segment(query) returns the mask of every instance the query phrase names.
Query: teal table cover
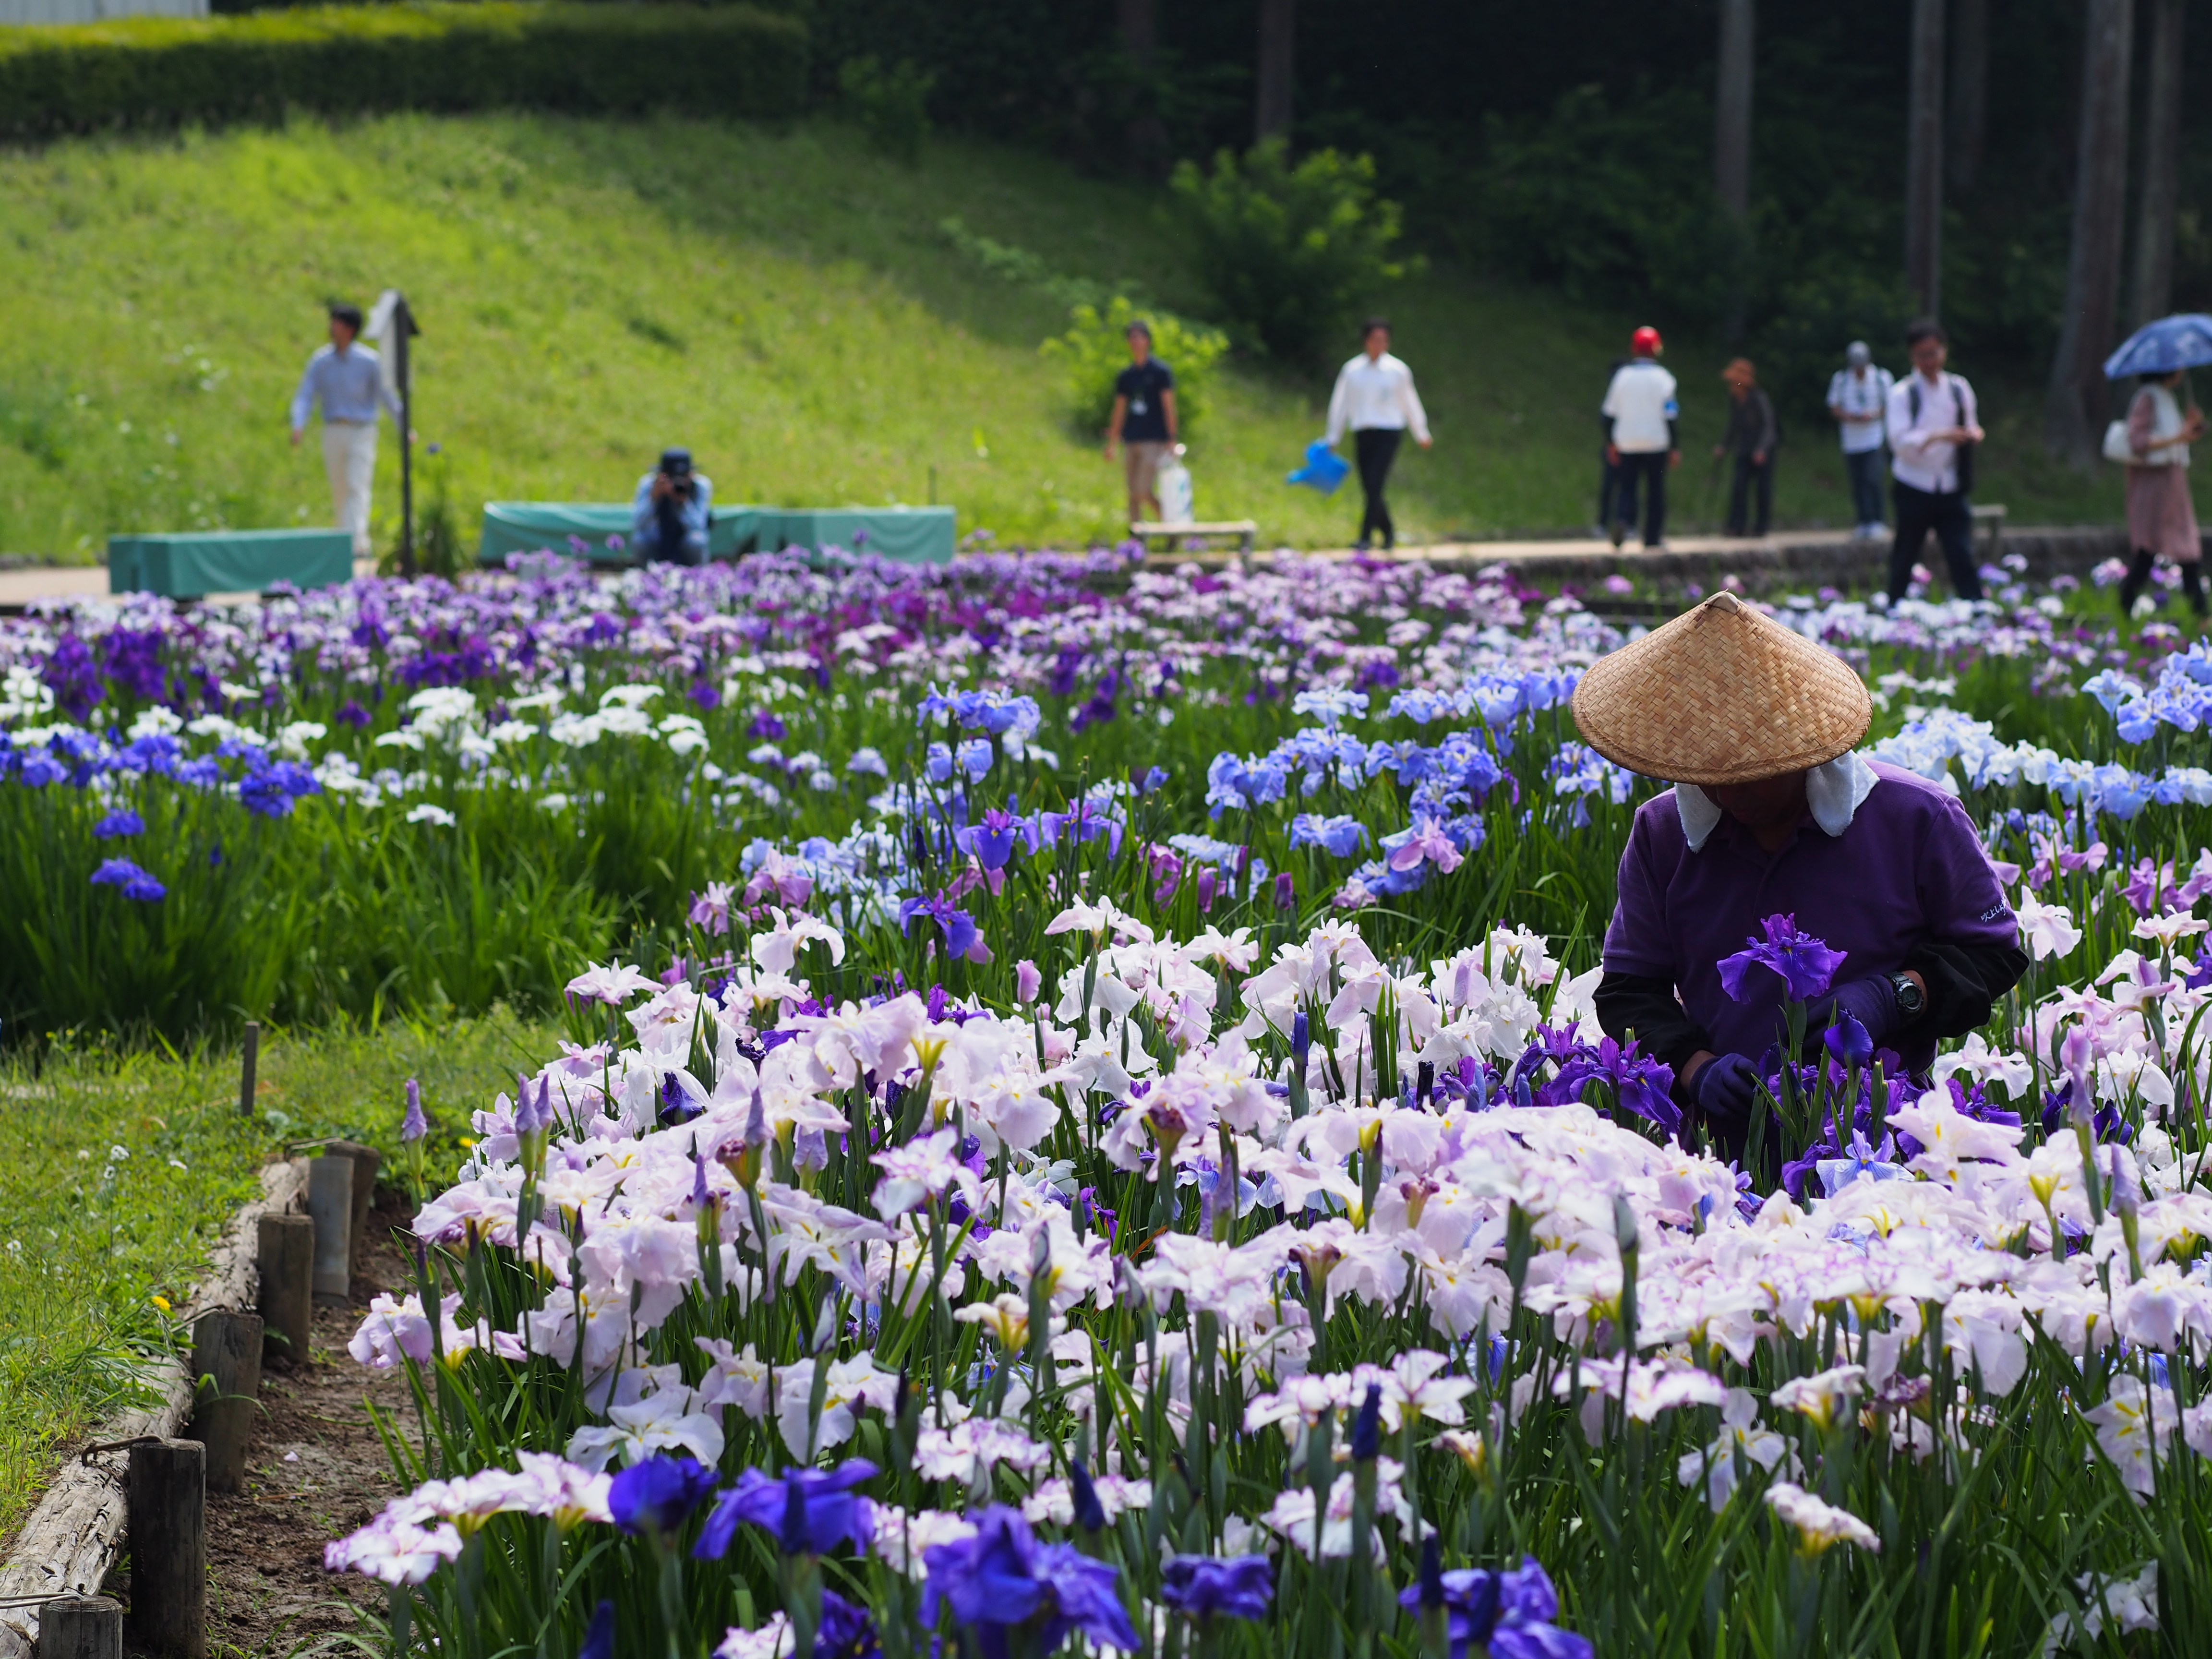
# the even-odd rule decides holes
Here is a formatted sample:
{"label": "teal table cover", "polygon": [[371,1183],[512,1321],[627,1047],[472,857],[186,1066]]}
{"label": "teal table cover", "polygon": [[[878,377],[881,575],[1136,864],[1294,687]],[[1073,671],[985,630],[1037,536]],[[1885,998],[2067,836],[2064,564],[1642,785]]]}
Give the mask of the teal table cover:
{"label": "teal table cover", "polygon": [[[628,545],[633,532],[633,509],[626,504],[501,501],[485,503],[478,557],[480,565],[501,565],[509,554],[544,550],[583,556],[597,563],[631,563]],[[753,549],[763,509],[741,505],[711,508],[708,556],[726,558]],[[608,544],[618,537],[619,546]]]}
{"label": "teal table cover", "polygon": [[[950,562],[955,552],[955,512],[950,507],[816,510],[740,505],[712,508],[708,556],[724,559],[750,552],[799,548],[817,552],[828,546],[914,562]],[[495,567],[513,553],[550,550],[605,563],[625,563],[633,522],[630,506],[609,503],[489,502],[484,508],[478,562]],[[621,550],[609,545],[610,538],[621,538]]]}
{"label": "teal table cover", "polygon": [[350,533],[337,529],[283,530],[118,535],[108,538],[110,592],[149,592],[173,598],[198,598],[212,592],[263,592],[283,581],[302,589],[343,584],[354,576]]}

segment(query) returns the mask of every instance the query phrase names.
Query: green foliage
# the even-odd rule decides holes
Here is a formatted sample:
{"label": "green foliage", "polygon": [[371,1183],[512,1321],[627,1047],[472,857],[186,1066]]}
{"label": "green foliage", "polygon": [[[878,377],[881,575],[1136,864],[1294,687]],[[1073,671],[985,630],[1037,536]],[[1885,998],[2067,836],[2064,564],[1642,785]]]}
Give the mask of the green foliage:
{"label": "green foliage", "polygon": [[807,46],[800,23],[740,6],[696,9],[409,0],[405,4],[303,9],[205,20],[143,18],[82,26],[9,31],[0,37],[0,137],[27,137],[114,125],[267,118],[292,105],[333,114],[405,107],[448,109],[526,105],[577,112],[672,110],[752,114],[789,113],[804,94]]}
{"label": "green foliage", "polygon": [[1406,272],[1390,256],[1400,233],[1400,208],[1375,196],[1372,158],[1322,149],[1291,165],[1283,141],[1273,138],[1239,158],[1225,149],[1217,154],[1210,173],[1188,161],[1177,166],[1172,181],[1216,309],[1240,335],[1285,360],[1313,357],[1358,307]]}
{"label": "green foliage", "polygon": [[882,155],[909,165],[916,163],[930,126],[927,101],[937,77],[903,59],[886,69],[873,55],[846,60],[839,68],[839,88],[850,110],[873,147]]}
{"label": "green foliage", "polygon": [[1154,355],[1174,372],[1180,434],[1187,439],[1203,425],[1210,404],[1214,368],[1228,349],[1228,338],[1218,331],[1161,311],[1141,313],[1127,296],[1115,295],[1103,310],[1084,302],[1071,307],[1071,325],[1064,334],[1044,342],[1040,351],[1061,367],[1075,423],[1086,435],[1102,430],[1109,417],[1115,376],[1128,365],[1127,327],[1141,314],[1151,329]]}

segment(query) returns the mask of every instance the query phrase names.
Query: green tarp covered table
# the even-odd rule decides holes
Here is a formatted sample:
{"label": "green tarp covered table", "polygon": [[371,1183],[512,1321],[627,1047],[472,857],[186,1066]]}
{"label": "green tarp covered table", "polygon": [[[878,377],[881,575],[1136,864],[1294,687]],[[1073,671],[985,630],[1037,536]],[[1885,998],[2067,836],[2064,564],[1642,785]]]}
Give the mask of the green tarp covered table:
{"label": "green tarp covered table", "polygon": [[[801,548],[815,553],[830,547],[904,561],[944,562],[955,556],[955,512],[951,507],[843,509],[795,509],[755,506],[717,507],[711,510],[708,556],[726,559],[748,552]],[[547,550],[585,557],[595,562],[628,563],[633,510],[627,504],[489,502],[485,505],[478,562],[498,566],[509,554]],[[614,537],[621,538],[621,550],[608,544]]]}
{"label": "green tarp covered table", "polygon": [[[632,507],[625,504],[502,501],[485,504],[478,557],[480,565],[500,565],[509,554],[548,550],[585,557],[598,563],[629,563],[634,521]],[[744,506],[717,507],[711,508],[708,547],[709,557],[728,557],[753,549],[763,509]],[[609,546],[610,538],[620,538],[619,546]]]}
{"label": "green tarp covered table", "polygon": [[302,589],[341,584],[353,578],[352,538],[343,530],[296,529],[111,536],[107,545],[110,592],[149,592],[173,598],[198,598],[212,592],[261,592],[283,581]]}

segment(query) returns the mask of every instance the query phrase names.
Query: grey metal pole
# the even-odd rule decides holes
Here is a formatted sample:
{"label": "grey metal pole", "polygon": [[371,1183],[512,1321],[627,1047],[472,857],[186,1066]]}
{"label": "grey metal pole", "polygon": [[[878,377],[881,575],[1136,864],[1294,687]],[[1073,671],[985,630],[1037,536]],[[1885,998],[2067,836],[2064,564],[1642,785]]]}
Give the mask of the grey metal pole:
{"label": "grey metal pole", "polygon": [[396,336],[397,370],[401,406],[401,481],[403,521],[399,565],[403,574],[410,577],[415,574],[411,459],[412,434],[411,410],[410,336],[413,331],[411,313],[403,295],[398,301],[393,313],[393,326]]}

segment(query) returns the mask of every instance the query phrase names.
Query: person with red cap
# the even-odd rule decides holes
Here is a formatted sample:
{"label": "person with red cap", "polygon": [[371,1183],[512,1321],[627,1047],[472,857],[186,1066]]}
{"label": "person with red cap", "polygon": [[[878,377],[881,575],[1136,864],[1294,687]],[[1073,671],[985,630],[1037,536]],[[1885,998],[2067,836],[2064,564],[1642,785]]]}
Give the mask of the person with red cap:
{"label": "person with red cap", "polygon": [[1644,546],[1649,550],[1664,547],[1667,471],[1680,462],[1675,379],[1657,361],[1664,347],[1657,330],[1648,325],[1637,329],[1632,337],[1632,359],[1614,373],[1601,409],[1607,428],[1607,460],[1618,471],[1610,537],[1618,548],[1635,517],[1639,485],[1644,495]]}

